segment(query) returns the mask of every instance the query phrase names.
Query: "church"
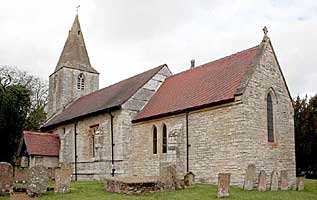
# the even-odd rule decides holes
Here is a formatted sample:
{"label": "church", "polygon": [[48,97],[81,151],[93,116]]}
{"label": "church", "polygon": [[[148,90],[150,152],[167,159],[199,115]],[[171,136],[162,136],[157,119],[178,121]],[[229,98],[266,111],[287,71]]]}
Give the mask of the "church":
{"label": "church", "polygon": [[192,61],[192,68],[174,75],[167,65],[163,64],[99,90],[99,73],[90,63],[78,17],[76,16],[54,71],[49,77],[48,119],[41,129],[44,132],[54,134],[59,141],[59,151],[54,158],[56,163],[72,163],[74,180],[101,180],[108,177],[158,177],[162,167],[168,165],[176,165],[176,177],[182,179],[187,172],[195,173],[195,181],[201,183],[217,183],[218,173],[231,173],[231,185],[242,187],[247,167],[252,163],[256,168],[256,173],[265,170],[268,181],[273,171],[287,170],[290,184],[294,184],[296,179],[295,168],[294,117],[292,99],[271,42],[265,28],[263,40],[253,47],[196,67]]}

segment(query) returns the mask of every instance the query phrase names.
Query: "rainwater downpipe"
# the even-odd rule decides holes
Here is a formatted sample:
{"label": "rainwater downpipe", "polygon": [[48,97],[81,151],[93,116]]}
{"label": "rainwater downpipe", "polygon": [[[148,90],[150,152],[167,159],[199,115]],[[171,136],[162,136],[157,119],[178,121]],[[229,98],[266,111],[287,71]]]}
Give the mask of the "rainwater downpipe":
{"label": "rainwater downpipe", "polygon": [[74,127],[74,145],[75,157],[75,161],[74,165],[75,163],[74,169],[75,167],[75,181],[77,181],[77,157],[78,159],[77,152],[77,122],[75,122]]}
{"label": "rainwater downpipe", "polygon": [[109,112],[110,118],[111,128],[110,126],[111,130],[110,129],[111,137],[111,174],[113,178],[115,173],[114,160],[114,145],[115,147],[114,141],[113,126],[113,119],[114,117],[111,112]]}
{"label": "rainwater downpipe", "polygon": [[186,171],[189,172],[189,146],[190,148],[189,139],[189,129],[188,131],[189,127],[188,129],[189,124],[188,126],[189,122],[189,112],[186,112]]}

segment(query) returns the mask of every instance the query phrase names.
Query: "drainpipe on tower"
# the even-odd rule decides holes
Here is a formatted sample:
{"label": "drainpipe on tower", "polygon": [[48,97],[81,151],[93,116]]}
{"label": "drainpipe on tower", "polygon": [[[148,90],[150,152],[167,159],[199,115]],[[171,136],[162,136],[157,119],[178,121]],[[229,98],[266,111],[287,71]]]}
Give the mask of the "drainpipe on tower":
{"label": "drainpipe on tower", "polygon": [[75,122],[74,127],[74,145],[75,157],[75,161],[74,165],[76,166],[74,166],[75,170],[75,181],[77,181],[77,157],[78,159],[77,152],[77,122]]}
{"label": "drainpipe on tower", "polygon": [[189,125],[188,126],[189,122],[189,112],[186,112],[186,171],[189,172],[189,146],[190,148],[189,139],[189,129],[188,131],[189,127],[188,129]]}

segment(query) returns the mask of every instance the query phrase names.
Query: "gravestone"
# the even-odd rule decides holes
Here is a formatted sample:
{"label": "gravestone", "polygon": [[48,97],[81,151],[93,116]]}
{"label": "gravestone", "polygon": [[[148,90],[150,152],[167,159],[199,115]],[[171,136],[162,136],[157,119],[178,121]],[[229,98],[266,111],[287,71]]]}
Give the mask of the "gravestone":
{"label": "gravestone", "polygon": [[29,172],[29,176],[27,186],[27,194],[30,196],[38,196],[42,194],[46,193],[48,185],[48,181],[47,168],[43,166],[34,166],[30,168]]}
{"label": "gravestone", "polygon": [[261,191],[266,191],[266,174],[264,170],[261,170],[259,175],[258,186],[258,191],[263,192]]}
{"label": "gravestone", "polygon": [[161,163],[160,168],[160,174],[159,181],[161,185],[161,187],[165,190],[175,190],[177,185],[176,174],[176,165],[167,163]]}
{"label": "gravestone", "polygon": [[300,191],[304,190],[304,177],[297,177],[296,180],[297,178],[296,182],[297,190]]}
{"label": "gravestone", "polygon": [[66,193],[70,192],[70,188],[72,173],[72,167],[70,163],[66,163],[68,164],[62,164],[61,167],[56,169],[55,172],[55,179],[54,192],[57,193]]}
{"label": "gravestone", "polygon": [[184,177],[184,185],[187,187],[189,187],[193,185],[194,184],[194,180],[195,176],[192,172],[188,172]]}
{"label": "gravestone", "polygon": [[231,174],[229,173],[219,173],[218,176],[218,181],[217,196],[218,198],[225,197],[229,196],[230,180],[230,178]]}
{"label": "gravestone", "polygon": [[288,175],[287,170],[281,170],[280,185],[281,190],[288,190],[288,185],[289,187],[288,182]]}
{"label": "gravestone", "polygon": [[6,194],[12,191],[13,189],[13,168],[11,164],[9,163],[4,162],[0,162],[0,195]]}
{"label": "gravestone", "polygon": [[271,191],[277,191],[278,189],[278,184],[279,182],[277,170],[276,172],[274,169],[271,175],[271,183],[270,187]]}
{"label": "gravestone", "polygon": [[255,173],[255,165],[253,164],[249,164],[251,165],[248,165],[246,172],[244,184],[244,190],[252,190],[254,185]]}

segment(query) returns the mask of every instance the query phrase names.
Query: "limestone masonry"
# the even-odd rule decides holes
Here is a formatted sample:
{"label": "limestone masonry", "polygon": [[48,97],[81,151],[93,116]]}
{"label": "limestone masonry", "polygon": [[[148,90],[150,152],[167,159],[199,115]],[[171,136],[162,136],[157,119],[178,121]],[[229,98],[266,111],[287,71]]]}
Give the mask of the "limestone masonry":
{"label": "limestone masonry", "polygon": [[57,135],[60,141],[60,148],[57,164],[72,163],[72,178],[76,180],[99,180],[112,177],[140,179],[148,177],[162,177],[166,170],[172,168],[176,181],[172,187],[177,187],[178,181],[184,181],[184,176],[190,172],[196,182],[218,184],[218,174],[230,174],[229,184],[250,190],[258,188],[258,178],[261,172],[261,183],[259,190],[275,190],[280,183],[271,184],[271,179],[282,180],[282,189],[296,185],[294,133],[294,110],[289,92],[270,39],[266,34],[259,45],[218,60],[202,65],[174,75],[165,64],[119,82],[103,89],[99,89],[99,73],[91,66],[80,27],[78,16],[76,17],[55,70],[49,78],[49,91],[48,120],[41,130]]}

